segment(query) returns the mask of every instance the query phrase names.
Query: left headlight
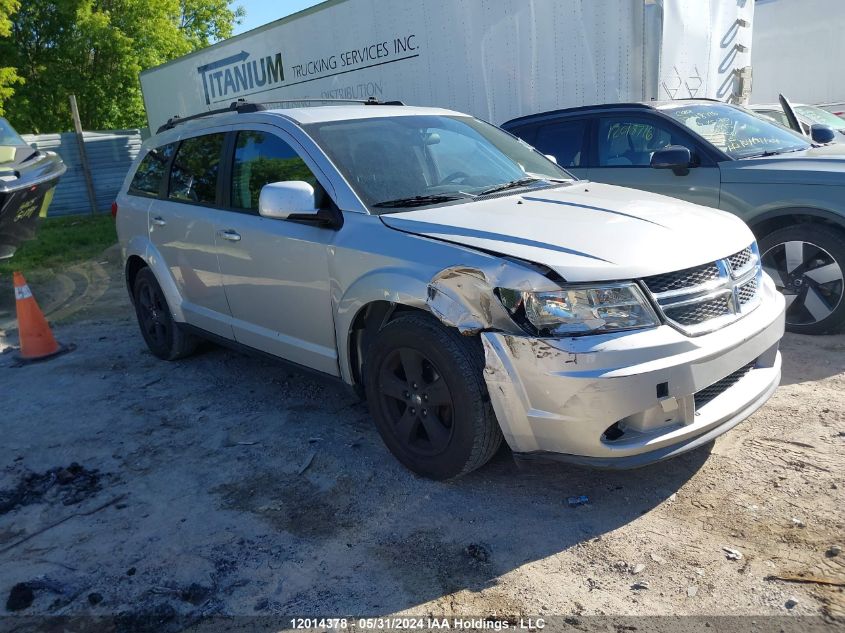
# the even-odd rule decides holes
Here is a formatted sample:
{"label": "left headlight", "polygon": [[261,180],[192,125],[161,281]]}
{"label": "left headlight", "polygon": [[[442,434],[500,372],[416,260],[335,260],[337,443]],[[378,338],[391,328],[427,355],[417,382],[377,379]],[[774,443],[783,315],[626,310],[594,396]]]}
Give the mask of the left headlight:
{"label": "left headlight", "polygon": [[659,326],[659,319],[638,286],[633,283],[615,283],[598,286],[574,286],[557,291],[529,292],[499,288],[497,292],[502,303],[513,316],[524,318],[542,335],[565,336],[603,333]]}

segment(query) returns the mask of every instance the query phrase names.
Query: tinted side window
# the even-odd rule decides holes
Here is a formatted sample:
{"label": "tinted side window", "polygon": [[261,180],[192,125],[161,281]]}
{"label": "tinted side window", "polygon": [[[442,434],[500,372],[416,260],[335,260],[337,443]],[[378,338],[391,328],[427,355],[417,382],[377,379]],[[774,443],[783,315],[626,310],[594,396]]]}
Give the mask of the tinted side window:
{"label": "tinted side window", "polygon": [[599,119],[597,145],[599,166],[613,167],[626,166],[648,166],[654,151],[673,144],[689,146],[689,144],[675,134],[670,126],[659,120],[627,117],[613,117]]}
{"label": "tinted side window", "polygon": [[587,125],[587,120],[574,120],[544,125],[538,128],[534,144],[537,149],[543,153],[555,156],[557,163],[563,167],[578,167],[582,165],[582,153]]}
{"label": "tinted side window", "polygon": [[283,181],[305,181],[318,189],[318,182],[309,168],[292,147],[274,134],[257,131],[243,131],[238,133],[232,173],[231,206],[238,209],[257,210],[261,188],[266,184]]}
{"label": "tinted side window", "polygon": [[129,194],[158,196],[167,167],[176,145],[169,144],[162,147],[150,150],[140,163],[130,184]]}
{"label": "tinted side window", "polygon": [[216,203],[217,177],[225,135],[221,133],[185,139],[180,145],[172,166],[169,184],[169,198],[175,200],[211,204]]}

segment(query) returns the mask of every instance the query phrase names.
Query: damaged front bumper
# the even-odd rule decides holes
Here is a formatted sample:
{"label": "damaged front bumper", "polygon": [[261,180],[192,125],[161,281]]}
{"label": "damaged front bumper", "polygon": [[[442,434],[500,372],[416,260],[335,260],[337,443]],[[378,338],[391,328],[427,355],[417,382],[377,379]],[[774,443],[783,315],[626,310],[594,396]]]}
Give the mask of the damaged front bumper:
{"label": "damaged front bumper", "polygon": [[667,325],[647,330],[604,335],[551,339],[488,331],[481,334],[486,356],[485,378],[491,400],[506,440],[517,456],[549,458],[607,468],[633,468],[665,459],[700,446],[732,428],[763,405],[779,385],[781,362],[778,346],[784,331],[784,299],[767,280],[761,305],[742,319],[710,334],[690,338]]}

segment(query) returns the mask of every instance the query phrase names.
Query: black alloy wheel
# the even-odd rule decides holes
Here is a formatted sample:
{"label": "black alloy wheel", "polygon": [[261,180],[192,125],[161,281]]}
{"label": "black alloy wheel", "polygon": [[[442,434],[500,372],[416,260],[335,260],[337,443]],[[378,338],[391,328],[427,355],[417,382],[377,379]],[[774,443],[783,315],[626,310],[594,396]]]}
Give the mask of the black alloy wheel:
{"label": "black alloy wheel", "polygon": [[444,452],[448,446],[453,433],[454,409],[451,395],[445,381],[431,359],[418,350],[403,347],[394,350],[384,358],[378,376],[378,388],[380,395],[380,405],[384,414],[392,423],[392,430],[397,440],[414,453],[424,456],[432,456]]}
{"label": "black alloy wheel", "polygon": [[187,333],[175,322],[163,291],[151,269],[143,268],[137,273],[133,288],[133,296],[137,319],[145,342],[152,353],[163,360],[176,360],[187,356],[194,352],[199,339]]}
{"label": "black alloy wheel", "polygon": [[786,325],[789,330],[797,333],[818,334],[837,331],[845,320],[845,273],[845,241],[834,229],[824,230],[812,225],[805,228],[795,227],[780,230],[761,240],[761,262],[765,271],[774,281],[777,288],[786,298]]}
{"label": "black alloy wheel", "polygon": [[362,373],[368,405],[377,428],[386,446],[401,463],[419,475],[439,480],[459,477],[485,464],[497,452],[503,438],[490,401],[483,375],[484,353],[480,338],[461,335],[457,330],[445,326],[429,314],[414,311],[398,315],[380,329],[367,348]]}
{"label": "black alloy wheel", "polygon": [[146,339],[157,347],[166,347],[171,337],[172,321],[166,317],[168,308],[161,289],[148,283],[141,283],[138,290],[139,318],[141,327]]}

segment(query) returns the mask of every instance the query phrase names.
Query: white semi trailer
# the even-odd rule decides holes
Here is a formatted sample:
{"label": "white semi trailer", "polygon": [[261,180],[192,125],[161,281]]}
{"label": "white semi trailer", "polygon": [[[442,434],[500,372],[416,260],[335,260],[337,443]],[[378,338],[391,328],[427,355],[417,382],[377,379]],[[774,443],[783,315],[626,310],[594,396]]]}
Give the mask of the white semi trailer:
{"label": "white semi trailer", "polygon": [[756,0],[753,46],[754,78],[753,97],[754,103],[777,103],[779,94],[785,94],[792,102],[823,106],[833,110],[845,110],[845,81],[842,76],[845,60],[845,0]]}
{"label": "white semi trailer", "polygon": [[140,74],[149,123],[153,131],[173,115],[184,116],[225,107],[238,98],[261,102],[302,99],[359,99],[400,100],[408,104],[444,107],[466,112],[495,123],[542,110],[598,103],[700,97],[742,101],[747,97],[754,2],[745,0],[329,0],[309,9],[276,21]]}

